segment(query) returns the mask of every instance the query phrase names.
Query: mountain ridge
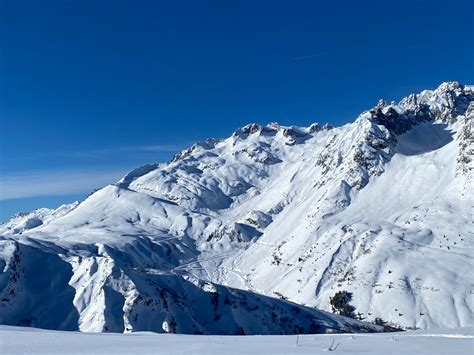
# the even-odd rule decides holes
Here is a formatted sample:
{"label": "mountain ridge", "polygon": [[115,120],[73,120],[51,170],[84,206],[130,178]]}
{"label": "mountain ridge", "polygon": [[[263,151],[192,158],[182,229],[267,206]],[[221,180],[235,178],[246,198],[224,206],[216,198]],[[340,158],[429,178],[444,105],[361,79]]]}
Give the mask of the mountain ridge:
{"label": "mountain ridge", "polygon": [[[238,129],[228,139],[209,139],[180,152],[167,164],[149,164],[135,169],[119,181],[94,193],[81,203],[61,208],[64,214],[52,211],[49,220],[35,213],[20,216],[1,227],[4,266],[0,284],[1,296],[15,289],[11,269],[12,257],[9,251],[22,245],[55,255],[72,268],[68,283],[79,318],[76,322],[81,330],[106,331],[148,330],[171,331],[163,301],[154,303],[162,315],[144,328],[130,321],[130,309],[139,308],[142,295],[139,285],[159,274],[178,280],[170,288],[165,281],[156,281],[166,289],[180,288],[187,279],[246,290],[258,294],[287,299],[298,304],[330,310],[329,299],[337,290],[348,290],[354,294],[353,302],[361,318],[372,321],[378,317],[400,326],[425,328],[472,325],[472,261],[469,256],[473,249],[472,223],[473,145],[472,126],[474,93],[472,87],[449,81],[435,89],[408,96],[397,103],[379,102],[377,106],[363,113],[353,122],[340,127],[315,124],[305,127],[250,124]],[[191,329],[190,324],[212,334],[217,330],[198,321],[178,318],[175,326],[182,331]],[[0,305],[0,322],[21,321],[16,314],[4,316],[13,303],[10,299]],[[260,331],[276,332],[285,330],[284,326],[270,330],[262,325],[270,323],[263,316]],[[243,320],[244,332],[259,333]],[[98,267],[106,262],[120,267]],[[285,315],[286,307],[273,305]]]}

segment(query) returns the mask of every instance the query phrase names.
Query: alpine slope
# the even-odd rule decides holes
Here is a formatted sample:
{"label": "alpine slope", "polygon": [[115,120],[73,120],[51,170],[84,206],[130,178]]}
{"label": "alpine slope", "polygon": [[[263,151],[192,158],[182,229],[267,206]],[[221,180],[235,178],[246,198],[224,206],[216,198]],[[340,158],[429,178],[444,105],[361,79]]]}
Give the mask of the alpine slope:
{"label": "alpine slope", "polygon": [[[407,96],[397,103],[381,101],[374,107],[358,116],[353,123],[338,127],[314,123],[308,127],[250,124],[235,131],[229,138],[203,141],[177,154],[170,163],[155,163],[137,168],[118,181],[90,194],[85,200],[53,209],[42,209],[17,215],[0,227],[0,324],[92,332],[122,332],[145,331],[194,334],[285,334],[376,331],[381,329],[368,323],[378,318],[393,326],[424,329],[474,326],[473,313],[474,260],[473,192],[474,188],[474,87],[448,81],[435,89]],[[343,290],[350,292],[359,321],[331,314],[330,297]]]}

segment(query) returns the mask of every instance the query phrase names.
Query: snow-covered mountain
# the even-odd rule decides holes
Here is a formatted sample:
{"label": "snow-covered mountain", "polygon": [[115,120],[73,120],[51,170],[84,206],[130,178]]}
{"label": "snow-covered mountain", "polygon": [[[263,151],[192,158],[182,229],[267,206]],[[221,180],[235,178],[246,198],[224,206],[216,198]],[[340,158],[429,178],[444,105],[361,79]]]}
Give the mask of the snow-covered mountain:
{"label": "snow-covered mountain", "polygon": [[6,223],[0,225],[0,234],[21,234],[26,231],[41,226],[43,226],[65,215],[78,206],[79,202],[77,201],[73,203],[62,205],[56,209],[42,208],[29,212],[20,212],[16,214]]}
{"label": "snow-covered mountain", "polygon": [[354,122],[338,128],[316,124],[306,127],[286,127],[273,123],[266,126],[251,124],[235,131],[230,138],[198,143],[176,155],[170,163],[147,165],[134,170],[118,182],[93,193],[85,201],[55,210],[38,210],[1,225],[0,323],[88,331],[120,331],[147,330],[188,333],[225,334],[240,332],[255,334],[366,330],[368,326],[306,307],[330,310],[329,298],[340,290],[352,291],[357,314],[371,322],[377,317],[401,326],[422,328],[472,326],[474,270],[473,186],[474,182],[473,87],[450,82],[389,104],[381,100],[375,108],[362,113]]}

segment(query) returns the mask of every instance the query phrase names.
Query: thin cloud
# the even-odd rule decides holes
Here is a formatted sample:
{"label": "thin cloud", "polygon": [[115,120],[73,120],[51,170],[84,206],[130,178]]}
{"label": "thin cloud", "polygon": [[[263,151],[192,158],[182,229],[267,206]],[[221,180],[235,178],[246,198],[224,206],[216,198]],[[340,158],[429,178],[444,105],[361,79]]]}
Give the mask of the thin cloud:
{"label": "thin cloud", "polygon": [[189,143],[185,143],[187,144],[175,145],[151,145],[135,146],[123,147],[120,149],[126,151],[130,151],[157,152],[173,152],[181,150],[185,145],[189,145]]}
{"label": "thin cloud", "polygon": [[89,158],[107,158],[115,155],[126,154],[130,154],[171,153],[177,152],[185,148],[190,143],[181,143],[183,144],[169,145],[146,145],[130,146],[108,147],[93,149],[89,149],[74,151],[60,151],[44,153],[43,155],[62,157]]}
{"label": "thin cloud", "polygon": [[54,196],[78,194],[89,192],[95,188],[102,187],[106,185],[117,181],[133,168],[126,167],[105,169],[90,168],[70,170],[57,170],[35,171],[25,172],[2,176],[0,183],[0,200],[45,196]]}
{"label": "thin cloud", "polygon": [[[57,196],[88,193],[92,190],[117,181],[127,173],[141,164],[137,161],[153,161],[162,160],[164,156],[157,156],[154,160],[152,154],[162,154],[170,155],[185,148],[187,143],[172,145],[144,145],[113,147],[73,151],[60,151],[36,154],[46,155],[55,161],[67,162],[76,161],[87,162],[80,167],[43,170],[36,170],[13,172],[0,169],[0,200],[4,200],[45,196]],[[122,162],[117,165],[108,167],[98,166],[97,162],[118,162]]]}
{"label": "thin cloud", "polygon": [[101,149],[96,150],[94,152],[107,154],[111,153],[120,152],[133,152],[131,153],[138,152],[173,152],[181,150],[185,144],[178,145],[144,145],[132,146],[112,147]]}
{"label": "thin cloud", "polygon": [[330,54],[326,52],[322,52],[320,53],[315,53],[313,54],[296,57],[293,57],[289,59],[292,61],[296,61],[313,58],[324,56]]}

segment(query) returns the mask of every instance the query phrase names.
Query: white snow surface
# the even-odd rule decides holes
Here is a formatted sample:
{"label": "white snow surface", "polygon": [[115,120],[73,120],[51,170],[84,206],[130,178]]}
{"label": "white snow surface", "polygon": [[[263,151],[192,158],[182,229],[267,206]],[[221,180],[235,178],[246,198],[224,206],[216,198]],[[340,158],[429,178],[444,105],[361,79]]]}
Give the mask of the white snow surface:
{"label": "white snow surface", "polygon": [[356,312],[367,322],[379,317],[390,324],[421,329],[474,326],[473,313],[473,215],[474,95],[471,88],[452,81],[389,105],[384,102],[360,115],[353,123],[335,128],[314,124],[309,127],[286,127],[273,123],[266,126],[251,124],[239,129],[229,138],[198,143],[179,154],[169,164],[152,164],[135,169],[118,182],[95,192],[83,202],[46,211],[40,210],[14,218],[0,229],[0,323],[63,330],[131,332],[140,331],[217,334],[282,334],[371,330],[364,325],[306,307],[330,311],[329,298],[339,290],[351,291]]}
{"label": "white snow surface", "polygon": [[331,351],[337,354],[382,354],[453,355],[460,354],[465,355],[474,353],[474,328],[441,329],[437,331],[411,331],[399,333],[365,334],[338,334],[287,336],[213,336],[191,335],[158,334],[147,332],[141,332],[130,334],[98,334],[54,331],[48,331],[31,328],[0,326],[0,352],[5,355],[16,354],[115,354],[191,354],[285,354],[326,354]]}

